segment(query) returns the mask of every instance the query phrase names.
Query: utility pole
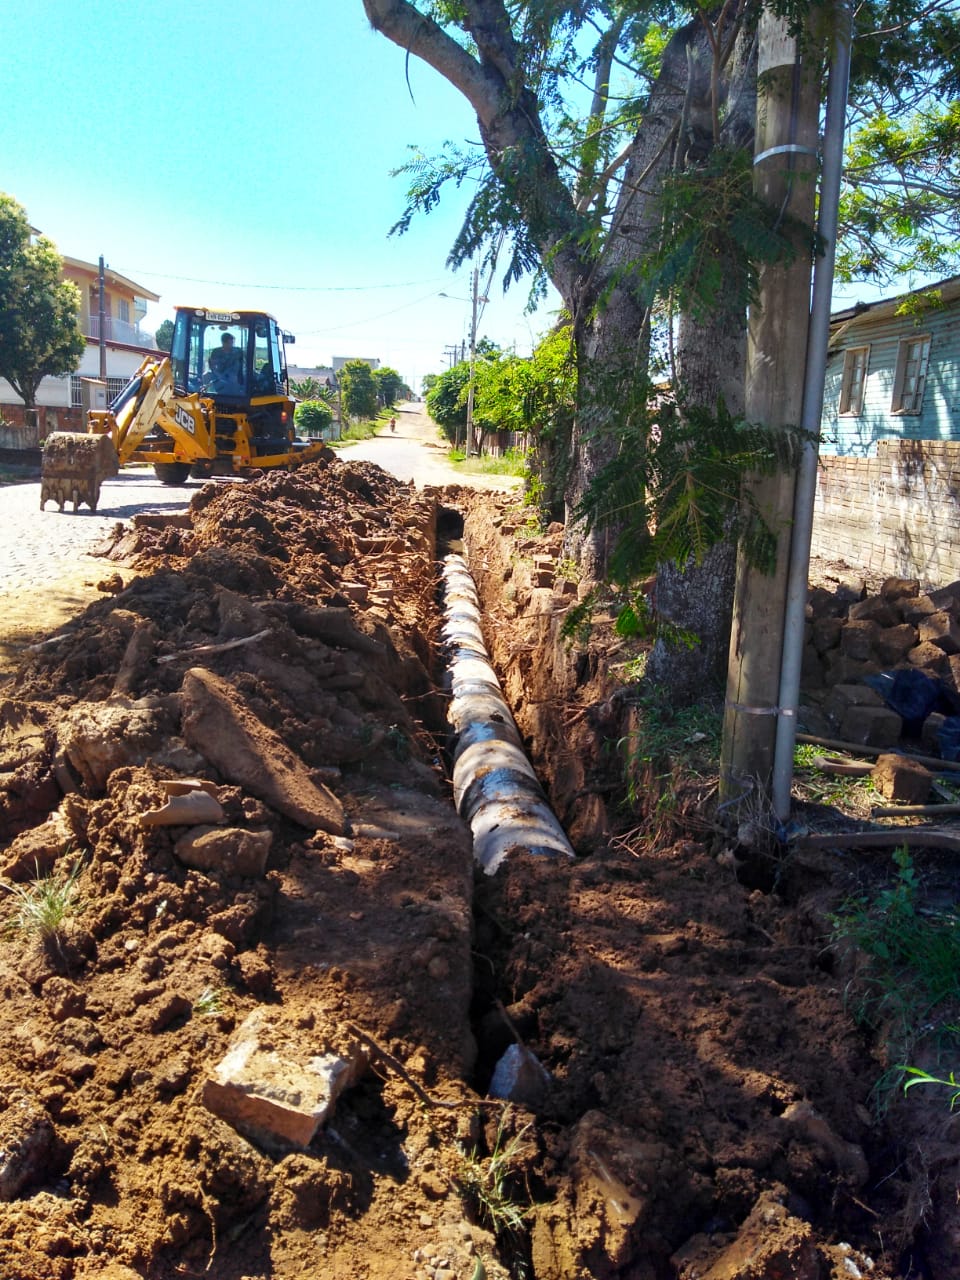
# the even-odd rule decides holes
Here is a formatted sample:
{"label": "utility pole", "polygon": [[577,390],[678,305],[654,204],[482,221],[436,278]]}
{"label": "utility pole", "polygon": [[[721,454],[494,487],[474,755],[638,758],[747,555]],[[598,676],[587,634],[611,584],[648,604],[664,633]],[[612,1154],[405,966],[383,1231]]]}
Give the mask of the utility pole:
{"label": "utility pole", "polygon": [[[781,470],[770,477],[748,480],[754,498],[777,539],[776,571],[771,578],[750,565],[741,549],[737,568],[720,775],[721,800],[732,803],[748,795],[765,805],[769,800],[774,762],[789,557],[796,476]],[[819,52],[808,35],[790,35],[788,18],[778,18],[764,6],[759,27],[759,82],[754,168],[755,192],[771,207],[808,228],[813,226],[817,160],[819,100]],[[800,425],[809,322],[811,269],[810,252],[800,240],[793,260],[763,266],[760,275],[760,306],[751,308],[749,319],[745,419],[788,430]]]}
{"label": "utility pole", "polygon": [[468,458],[472,454],[473,433],[474,386],[475,368],[479,270],[475,267],[473,272],[472,285],[472,311],[470,337],[468,398],[467,403],[465,453]]}
{"label": "utility pole", "polygon": [[107,374],[105,319],[105,264],[102,254],[99,258],[99,283],[98,316],[99,366],[99,379],[105,382]]}

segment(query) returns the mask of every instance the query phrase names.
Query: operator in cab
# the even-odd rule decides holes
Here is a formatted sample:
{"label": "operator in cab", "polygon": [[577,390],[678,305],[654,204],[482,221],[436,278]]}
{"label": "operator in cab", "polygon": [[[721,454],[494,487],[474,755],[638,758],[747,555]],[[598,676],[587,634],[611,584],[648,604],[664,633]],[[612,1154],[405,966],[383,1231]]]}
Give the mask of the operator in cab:
{"label": "operator in cab", "polygon": [[241,351],[235,347],[234,335],[226,331],[222,336],[220,347],[213,350],[208,358],[208,365],[214,389],[223,392],[234,391],[238,393],[242,391],[242,366]]}

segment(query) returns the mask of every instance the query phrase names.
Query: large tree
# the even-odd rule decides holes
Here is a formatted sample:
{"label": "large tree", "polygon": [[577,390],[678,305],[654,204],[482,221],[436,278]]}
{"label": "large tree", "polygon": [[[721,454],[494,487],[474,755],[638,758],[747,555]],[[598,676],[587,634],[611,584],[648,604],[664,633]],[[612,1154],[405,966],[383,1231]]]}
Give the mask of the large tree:
{"label": "large tree", "polygon": [[76,369],[86,345],[79,323],[80,295],[76,286],[62,278],[62,260],[52,242],[42,235],[34,241],[25,210],[11,196],[0,193],[0,376],[7,380],[28,409],[35,408],[38,386],[45,375],[62,377]]}
{"label": "large tree", "polygon": [[[756,299],[760,266],[788,253],[811,256],[813,242],[755,197],[751,174],[757,77],[756,30],[764,0],[726,0],[716,5],[609,0],[362,0],[373,27],[432,66],[462,93],[476,113],[482,148],[480,156],[451,147],[436,161],[417,152],[405,170],[411,175],[410,202],[397,227],[435,204],[444,183],[475,179],[475,194],[449,258],[453,266],[509,243],[508,279],[531,269],[550,276],[571,317],[578,375],[577,408],[568,448],[572,460],[565,492],[569,547],[590,576],[602,575],[625,512],[613,506],[586,531],[576,519],[584,495],[612,460],[633,423],[639,436],[650,419],[651,335],[666,332],[667,369],[680,425],[689,443],[691,412],[743,409],[746,306]],[[854,65],[854,109],[869,111],[871,102],[918,110],[954,88],[957,17],[949,0],[866,0],[858,6],[858,40]],[[700,656],[716,665],[727,631],[732,559],[726,551],[692,589],[689,573],[675,596],[681,629],[689,624],[708,641]],[[878,240],[891,173],[920,189],[919,154],[887,135],[874,141],[870,217]],[[800,0],[771,0],[768,7],[828,38],[835,10],[833,0],[815,7]],[[932,184],[927,176],[925,199],[910,207],[915,228],[931,208],[957,228],[950,183]],[[643,513],[646,500],[639,467],[630,505]],[[817,60],[817,44],[808,39],[802,56],[807,67]]]}
{"label": "large tree", "polygon": [[377,385],[372,368],[366,361],[357,359],[346,362],[341,372],[341,382],[344,412],[348,417],[356,419],[372,419],[376,417],[378,409],[378,396]]}

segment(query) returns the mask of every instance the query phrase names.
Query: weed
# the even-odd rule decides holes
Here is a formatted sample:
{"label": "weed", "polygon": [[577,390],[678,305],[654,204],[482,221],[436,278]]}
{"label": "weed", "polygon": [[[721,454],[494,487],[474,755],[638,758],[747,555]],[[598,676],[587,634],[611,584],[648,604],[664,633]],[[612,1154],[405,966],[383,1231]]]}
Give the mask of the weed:
{"label": "weed", "polygon": [[460,469],[469,474],[489,474],[522,477],[526,474],[526,455],[516,450],[508,450],[500,456],[485,455],[466,457],[455,457],[456,451],[451,451],[449,460],[463,463]]}
{"label": "weed", "polygon": [[42,877],[37,866],[37,878],[29,885],[6,883],[2,886],[16,901],[15,913],[8,926],[9,932],[22,932],[37,938],[43,943],[58,940],[67,920],[80,912],[85,904],[79,893],[78,881],[82,868],[82,862],[78,858],[66,878],[52,873]]}
{"label": "weed", "polygon": [[192,1007],[193,1013],[199,1016],[218,1016],[223,1010],[223,994],[222,989],[206,986],[194,1002]]}
{"label": "weed", "polygon": [[386,732],[385,741],[397,760],[402,763],[408,761],[411,755],[410,737],[396,724],[391,724]]}
{"label": "weed", "polygon": [[634,701],[637,712],[637,728],[619,743],[625,753],[628,775],[635,774],[641,766],[649,765],[656,771],[679,767],[684,770],[697,771],[719,758],[723,716],[719,708],[708,700],[677,708],[661,688],[653,687],[639,695]]}
{"label": "weed", "polygon": [[512,1260],[514,1275],[523,1276],[527,1270],[523,1255],[523,1240],[526,1230],[527,1213],[514,1196],[517,1172],[514,1166],[531,1125],[527,1123],[507,1140],[506,1134],[509,1112],[508,1107],[499,1120],[494,1146],[488,1157],[483,1158],[476,1148],[462,1151],[456,1174],[456,1181],[459,1191],[483,1225],[493,1232]]}
{"label": "weed", "polygon": [[960,1099],[960,1082],[956,1079],[953,1070],[946,1079],[937,1077],[919,1068],[903,1065],[897,1068],[912,1078],[905,1081],[903,1087],[905,1093],[911,1088],[918,1085],[932,1085],[946,1087],[952,1091],[949,1103],[949,1108],[952,1112]]}
{"label": "weed", "polygon": [[[960,917],[953,911],[932,914],[921,911],[918,903],[919,879],[907,847],[900,847],[892,854],[896,870],[893,884],[880,891],[872,900],[862,896],[848,899],[831,918],[834,939],[851,942],[869,959],[867,975],[852,988],[854,1017],[874,1030],[883,1027],[894,1060],[907,1058],[919,1037],[935,1030],[952,1038],[957,1028],[933,1019],[933,1011],[960,997]],[[927,1082],[924,1073],[909,1068],[917,1074],[916,1083]]]}

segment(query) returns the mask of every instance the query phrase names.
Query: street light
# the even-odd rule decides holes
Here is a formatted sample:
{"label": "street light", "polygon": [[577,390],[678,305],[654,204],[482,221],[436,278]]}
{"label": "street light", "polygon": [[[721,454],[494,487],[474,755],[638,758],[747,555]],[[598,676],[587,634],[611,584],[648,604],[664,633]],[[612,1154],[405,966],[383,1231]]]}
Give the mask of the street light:
{"label": "street light", "polygon": [[[469,372],[466,426],[466,443],[465,450],[467,458],[471,456],[471,447],[473,436],[473,421],[477,319],[479,271],[474,267],[472,278],[472,307],[470,337]],[[441,292],[438,296],[450,298],[455,296]],[[467,301],[467,299],[460,298],[455,300]],[[484,297],[482,301],[486,303],[488,298]]]}

